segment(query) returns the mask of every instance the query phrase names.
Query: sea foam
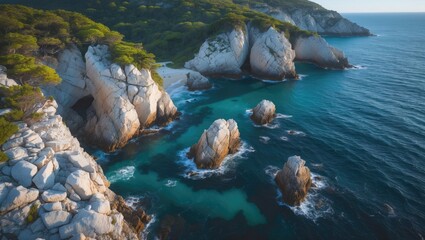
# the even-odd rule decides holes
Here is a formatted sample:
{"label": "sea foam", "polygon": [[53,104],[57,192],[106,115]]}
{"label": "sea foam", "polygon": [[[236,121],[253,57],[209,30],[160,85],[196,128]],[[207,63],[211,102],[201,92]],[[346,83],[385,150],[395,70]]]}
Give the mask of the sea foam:
{"label": "sea foam", "polygon": [[108,178],[108,180],[112,183],[114,183],[120,181],[127,181],[134,177],[135,169],[135,167],[133,166],[127,166],[113,172]]}

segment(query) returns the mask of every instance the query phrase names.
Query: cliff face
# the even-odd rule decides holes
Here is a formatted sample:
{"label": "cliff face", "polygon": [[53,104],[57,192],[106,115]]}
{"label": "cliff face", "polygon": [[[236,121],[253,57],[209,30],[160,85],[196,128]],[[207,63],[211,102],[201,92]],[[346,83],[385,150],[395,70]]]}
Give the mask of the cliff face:
{"label": "cliff face", "polygon": [[[266,31],[261,31],[257,28],[248,24],[250,26],[244,26],[245,31],[234,30],[230,32],[221,34],[212,39],[206,40],[194,58],[186,63],[185,67],[198,71],[206,75],[225,75],[230,74],[237,75],[242,74],[242,66],[248,66],[249,73],[258,77],[277,80],[281,80],[287,78],[297,78],[297,74],[295,70],[294,60],[310,62],[325,68],[342,69],[350,66],[343,52],[331,46],[322,38],[318,36],[304,37],[300,37],[292,43],[286,38],[284,34],[271,27]],[[228,36],[236,35],[237,32],[238,45],[233,43]],[[234,44],[239,46],[235,49]]]}
{"label": "cliff face", "polygon": [[14,135],[2,146],[2,150],[8,155],[9,161],[0,164],[0,235],[10,239],[34,239],[38,238],[51,239],[83,239],[87,237],[99,239],[138,239],[137,233],[131,225],[136,223],[124,220],[125,216],[116,210],[124,208],[121,199],[108,189],[109,184],[101,168],[90,155],[81,148],[77,139],[73,137],[60,116],[56,114],[57,105],[55,101],[49,101],[38,111],[45,114],[41,121],[29,125],[19,123],[19,131]]}
{"label": "cliff face", "polygon": [[90,47],[85,55],[85,63],[79,50],[73,47],[62,52],[58,58],[57,70],[63,81],[60,85],[43,89],[46,94],[54,96],[59,104],[59,113],[63,114],[66,121],[75,129],[83,129],[82,134],[91,142],[107,150],[113,150],[123,146],[134,136],[138,134],[140,129],[156,124],[161,125],[166,124],[175,118],[177,110],[168,94],[160,88],[152,79],[150,71],[146,69],[138,69],[132,65],[127,66],[123,69],[118,65],[109,62],[109,52],[106,46]]}
{"label": "cliff face", "polygon": [[234,75],[241,74],[241,68],[245,61],[249,53],[249,45],[246,25],[242,28],[237,28],[230,32],[220,34],[215,37],[204,42],[201,47],[198,53],[193,60],[186,62],[185,67],[206,74],[223,74]]}
{"label": "cliff face", "polygon": [[291,8],[273,7],[266,4],[256,4],[250,7],[257,11],[262,12],[279,20],[289,22],[304,30],[316,32],[322,35],[341,36],[370,36],[371,34],[369,30],[344,18],[338,13],[334,11],[330,11],[319,7],[313,8]]}

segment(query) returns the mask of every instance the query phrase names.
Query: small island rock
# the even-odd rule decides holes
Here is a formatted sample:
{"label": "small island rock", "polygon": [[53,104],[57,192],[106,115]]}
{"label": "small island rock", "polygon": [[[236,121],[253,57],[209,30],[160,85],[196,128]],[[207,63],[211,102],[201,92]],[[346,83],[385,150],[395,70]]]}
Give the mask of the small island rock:
{"label": "small island rock", "polygon": [[188,158],[193,158],[198,168],[205,169],[209,169],[218,168],[224,159],[227,155],[235,153],[239,149],[240,145],[240,135],[237,124],[233,119],[227,120],[222,119],[218,119],[203,133],[197,144],[193,145],[190,150],[188,154]]}
{"label": "small island rock", "polygon": [[307,195],[308,190],[309,190],[312,184],[311,174],[309,168],[304,166],[306,162],[298,156],[293,156],[289,157],[282,170],[277,173],[275,177],[275,181],[279,187],[282,193],[283,201],[288,204],[294,206],[298,206],[304,200]]}
{"label": "small island rock", "polygon": [[187,73],[187,85],[190,91],[201,90],[211,89],[212,85],[207,78],[203,76],[198,72],[191,72]]}
{"label": "small island rock", "polygon": [[257,124],[263,125],[269,123],[273,120],[276,115],[276,108],[273,102],[266,100],[262,100],[252,111],[251,119]]}

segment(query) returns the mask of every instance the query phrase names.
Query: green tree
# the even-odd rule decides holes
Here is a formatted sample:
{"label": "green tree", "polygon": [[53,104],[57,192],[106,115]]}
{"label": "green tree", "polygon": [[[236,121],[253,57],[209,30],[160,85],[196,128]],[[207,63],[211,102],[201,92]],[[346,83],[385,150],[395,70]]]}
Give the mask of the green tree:
{"label": "green tree", "polygon": [[9,87],[11,88],[1,88],[2,95],[4,95],[6,104],[9,107],[19,110],[23,112],[23,117],[22,115],[23,121],[33,116],[36,112],[36,111],[42,107],[46,100],[41,91],[40,88],[31,86],[27,84],[25,84],[21,86],[20,85]]}
{"label": "green tree", "polygon": [[31,54],[36,51],[37,51],[39,47],[37,43],[37,38],[34,37],[30,35],[28,35],[17,33],[9,33],[7,34],[6,34],[3,40],[5,46],[3,52],[10,54],[10,53]]}

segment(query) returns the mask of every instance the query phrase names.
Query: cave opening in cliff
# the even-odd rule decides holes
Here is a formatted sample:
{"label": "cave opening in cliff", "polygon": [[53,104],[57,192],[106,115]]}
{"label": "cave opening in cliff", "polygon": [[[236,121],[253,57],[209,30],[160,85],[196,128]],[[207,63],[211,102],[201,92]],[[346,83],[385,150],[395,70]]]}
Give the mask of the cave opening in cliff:
{"label": "cave opening in cliff", "polygon": [[94,99],[92,95],[88,95],[78,100],[71,108],[76,112],[85,120],[87,119],[87,111],[91,106],[94,100]]}

